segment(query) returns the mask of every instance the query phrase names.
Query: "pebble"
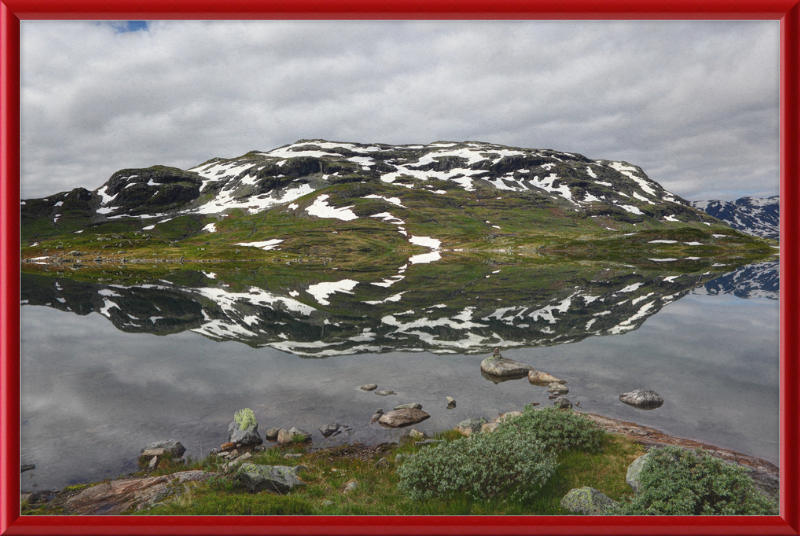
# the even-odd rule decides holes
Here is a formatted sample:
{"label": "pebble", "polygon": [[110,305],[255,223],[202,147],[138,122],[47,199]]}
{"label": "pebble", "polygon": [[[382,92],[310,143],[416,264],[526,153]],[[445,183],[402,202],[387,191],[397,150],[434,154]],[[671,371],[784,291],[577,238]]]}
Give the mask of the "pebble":
{"label": "pebble", "polygon": [[363,385],[359,388],[362,390],[369,391],[375,390],[377,387],[377,385],[375,384],[365,384],[367,385]]}

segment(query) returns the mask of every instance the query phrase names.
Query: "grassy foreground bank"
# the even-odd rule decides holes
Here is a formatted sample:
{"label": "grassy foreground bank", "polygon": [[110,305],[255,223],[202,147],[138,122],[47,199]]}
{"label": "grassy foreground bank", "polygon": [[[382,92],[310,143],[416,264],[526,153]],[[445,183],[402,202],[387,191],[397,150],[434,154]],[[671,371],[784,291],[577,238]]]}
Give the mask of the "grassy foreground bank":
{"label": "grassy foreground bank", "polygon": [[[437,434],[434,443],[407,436],[398,444],[348,445],[311,451],[306,444],[296,443],[248,452],[246,462],[260,465],[303,466],[299,474],[303,484],[285,493],[266,491],[249,493],[237,476],[238,466],[229,466],[224,458],[212,453],[203,460],[173,463],[165,459],[158,469],[128,476],[158,476],[201,468],[212,475],[208,480],[179,484],[169,500],[139,510],[131,506],[122,514],[149,515],[573,515],[560,504],[563,497],[574,488],[592,487],[620,504],[607,514],[735,515],[777,513],[776,504],[755,491],[746,471],[699,452],[672,447],[651,452],[641,474],[642,487],[635,497],[625,479],[629,465],[646,451],[636,440],[604,431],[582,415],[550,407],[539,411],[528,405],[524,411],[506,415],[485,432],[475,425],[466,439],[458,429]],[[68,488],[59,493],[60,499],[38,504],[22,499],[22,515],[63,515],[65,500],[99,483]]]}

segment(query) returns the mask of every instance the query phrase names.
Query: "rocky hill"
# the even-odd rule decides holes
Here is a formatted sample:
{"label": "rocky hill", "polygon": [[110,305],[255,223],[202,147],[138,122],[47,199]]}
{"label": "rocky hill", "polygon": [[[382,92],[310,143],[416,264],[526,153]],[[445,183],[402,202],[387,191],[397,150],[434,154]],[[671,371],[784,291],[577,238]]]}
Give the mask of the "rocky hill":
{"label": "rocky hill", "polygon": [[779,240],[779,214],[780,210],[779,195],[767,198],[761,198],[743,197],[731,202],[715,200],[705,201],[693,201],[691,205],[714,217],[727,223],[732,227],[742,232],[757,236]]}
{"label": "rocky hill", "polygon": [[[502,220],[503,211],[519,208],[550,211],[552,215],[578,220],[586,227],[601,230],[618,229],[616,224],[639,224],[669,227],[686,223],[716,222],[652,180],[639,167],[625,162],[590,159],[574,153],[516,148],[480,142],[439,142],[426,145],[394,145],[328,142],[321,140],[304,140],[266,152],[254,151],[233,159],[215,158],[188,170],[159,166],[118,171],[101,187],[93,191],[80,188],[43,198],[22,201],[21,212],[26,236],[34,241],[59,231],[75,231],[104,223],[135,220],[148,230],[179,216],[192,216],[194,220],[215,221],[225,215],[253,215],[276,209],[308,218],[322,218],[349,221],[378,217],[384,224],[402,226],[406,212],[445,207],[460,211],[466,201],[485,201]],[[501,229],[499,222],[483,220],[489,228]]]}

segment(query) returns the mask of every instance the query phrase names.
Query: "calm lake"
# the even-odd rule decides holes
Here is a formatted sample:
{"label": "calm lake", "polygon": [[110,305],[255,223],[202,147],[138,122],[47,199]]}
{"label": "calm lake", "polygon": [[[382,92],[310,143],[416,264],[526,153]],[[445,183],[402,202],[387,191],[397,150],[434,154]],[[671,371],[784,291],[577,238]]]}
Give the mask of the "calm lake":
{"label": "calm lake", "polygon": [[[777,262],[749,266],[719,277],[642,270],[585,277],[524,292],[489,297],[489,284],[502,270],[487,268],[479,290],[437,294],[438,286],[402,291],[386,282],[386,294],[365,302],[358,289],[372,285],[338,282],[306,286],[307,295],[296,289],[222,283],[223,276],[206,272],[191,281],[169,281],[136,286],[78,283],[63,277],[23,276],[21,319],[22,464],[36,464],[36,469],[22,474],[22,490],[53,489],[134,471],[139,450],[152,441],[172,438],[182,441],[191,457],[200,457],[227,440],[227,428],[235,410],[253,408],[262,434],[268,427],[296,427],[312,432],[314,447],[350,442],[396,441],[410,429],[388,429],[369,424],[374,410],[418,401],[431,418],[413,427],[429,433],[455,426],[461,420],[521,409],[527,403],[551,404],[546,387],[533,386],[525,379],[496,383],[482,376],[479,363],[497,346],[504,355],[569,381],[569,399],[584,411],[640,423],[674,435],[728,448],[778,464],[779,420],[779,372]],[[666,402],[656,410],[640,410],[618,401],[619,394],[638,388],[654,389]],[[325,440],[317,429],[333,421],[347,425],[350,431]],[[358,389],[367,382],[397,394],[384,397]],[[457,407],[447,410],[446,395],[456,399]]]}

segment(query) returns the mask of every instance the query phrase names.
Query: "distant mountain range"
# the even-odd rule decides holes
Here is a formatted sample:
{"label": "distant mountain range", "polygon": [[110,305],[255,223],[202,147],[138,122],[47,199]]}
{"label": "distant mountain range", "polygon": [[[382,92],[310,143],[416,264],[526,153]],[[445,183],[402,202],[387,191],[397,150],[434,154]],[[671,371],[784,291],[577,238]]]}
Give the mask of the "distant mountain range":
{"label": "distant mountain range", "polygon": [[743,197],[731,202],[714,200],[706,201],[693,201],[691,205],[714,217],[727,223],[733,228],[745,233],[765,238],[779,240],[779,195],[767,198],[761,198]]}

